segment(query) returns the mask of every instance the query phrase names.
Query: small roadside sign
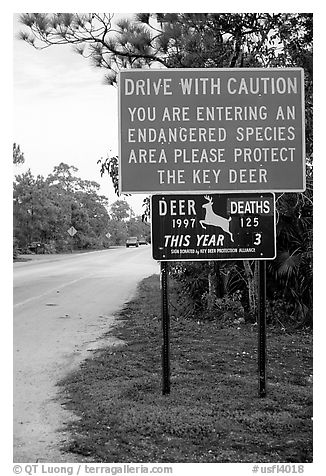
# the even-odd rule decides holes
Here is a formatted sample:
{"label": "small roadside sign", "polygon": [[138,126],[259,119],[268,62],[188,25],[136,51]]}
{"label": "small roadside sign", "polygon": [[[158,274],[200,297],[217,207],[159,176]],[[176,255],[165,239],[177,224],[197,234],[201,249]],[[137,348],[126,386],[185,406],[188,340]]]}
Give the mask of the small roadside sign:
{"label": "small roadside sign", "polygon": [[72,225],[67,231],[70,236],[73,237],[77,232],[77,231]]}
{"label": "small roadside sign", "polygon": [[111,236],[111,235],[108,231],[108,234],[107,232],[105,236],[109,239]]}
{"label": "small roadside sign", "polygon": [[242,260],[246,259],[255,260],[272,260],[276,257],[275,208],[275,198],[273,193],[255,193],[235,194],[179,195],[153,195],[151,204],[152,240],[152,247],[153,259],[161,261],[171,261]]}

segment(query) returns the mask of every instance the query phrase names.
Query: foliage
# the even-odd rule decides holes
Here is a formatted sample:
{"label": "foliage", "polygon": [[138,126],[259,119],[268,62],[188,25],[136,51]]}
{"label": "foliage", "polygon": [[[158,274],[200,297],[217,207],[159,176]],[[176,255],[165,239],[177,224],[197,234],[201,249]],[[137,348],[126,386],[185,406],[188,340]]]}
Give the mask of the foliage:
{"label": "foliage", "polygon": [[110,235],[109,241],[110,245],[115,245],[117,246],[124,245],[127,237],[128,235],[127,230],[127,226],[125,222],[117,221],[119,220],[109,219],[108,222],[108,231]]}
{"label": "foliage", "polygon": [[136,236],[139,238],[144,238],[149,244],[151,241],[151,233],[150,226],[146,223],[143,221],[142,217],[138,216],[139,217],[133,217],[127,222],[128,232],[128,236]]}
{"label": "foliage", "polygon": [[[244,316],[244,309],[241,302],[241,293],[239,290],[232,294],[228,293],[221,298],[216,298],[212,306],[205,306],[206,310],[204,317],[210,319],[217,319],[220,321],[228,321],[232,323],[239,319],[245,321]],[[204,301],[210,298],[206,292],[203,296]]]}
{"label": "foliage", "polygon": [[[178,290],[179,294],[178,303],[184,317],[191,317],[197,319],[199,314],[209,319],[218,317],[225,312],[237,309],[236,314],[239,312],[239,308],[243,309],[248,307],[244,295],[246,288],[246,282],[237,265],[235,262],[217,262],[173,262],[169,263],[169,274],[178,284]],[[213,293],[210,293],[210,277],[214,287]],[[210,302],[210,294],[213,294],[213,302]]]}
{"label": "foliage", "polygon": [[312,14],[226,13],[141,13],[130,19],[119,18],[115,21],[114,14],[100,13],[88,13],[84,14],[72,13],[31,13],[20,15],[20,21],[28,29],[20,32],[20,38],[37,48],[45,48],[52,45],[69,44],[73,46],[76,52],[89,58],[95,66],[109,70],[106,77],[109,84],[114,84],[119,68],[137,68],[160,64],[164,67],[242,67],[269,66],[273,63],[292,65],[301,57],[304,65],[311,65],[310,49],[312,42]]}
{"label": "foliage", "polygon": [[25,161],[24,153],[21,150],[19,145],[15,143],[13,143],[13,163],[14,165],[23,164]]}
{"label": "foliage", "polygon": [[13,237],[13,257],[14,259],[18,257],[19,255],[19,249],[18,242],[17,238]]}
{"label": "foliage", "polygon": [[110,237],[109,241],[111,245],[124,245],[128,236],[136,236],[139,238],[144,238],[148,242],[150,242],[150,230],[149,226],[145,224],[139,216],[137,217],[133,217],[127,220],[119,220],[115,218],[110,218],[108,222],[108,232],[110,233]]}
{"label": "foliage", "polygon": [[119,176],[118,157],[116,156],[111,156],[113,157],[108,157],[105,159],[101,159],[96,163],[100,164],[100,172],[102,177],[105,173],[109,173],[108,174],[111,179],[114,189],[115,193],[119,196]]}
{"label": "foliage", "polygon": [[[53,168],[53,172],[45,178],[39,174],[36,178],[29,170],[25,173],[16,176],[13,187],[14,242],[14,254],[16,258],[19,250],[29,253],[29,245],[33,242],[40,242],[45,253],[75,249],[97,249],[114,245],[124,245],[128,236],[138,236],[150,241],[150,227],[144,223],[141,217],[134,217],[133,211],[125,200],[118,200],[111,205],[109,215],[107,198],[98,194],[100,186],[97,182],[80,179],[76,174],[78,169],[63,162]],[[69,236],[68,230],[72,225],[77,231],[73,238]],[[106,236],[110,232],[110,239]]]}
{"label": "foliage", "polygon": [[[107,229],[108,214],[106,209],[107,199],[103,196],[98,195],[99,185],[95,182],[80,179],[74,175],[79,170],[75,167],[62,163],[54,168],[53,173],[46,178],[40,175],[34,177],[30,170],[15,177],[13,192],[14,235],[19,248],[26,251],[30,242],[37,241],[48,245],[47,249],[62,251],[69,249],[72,245],[78,249],[83,249],[107,246],[107,240],[105,236]],[[78,232],[73,239],[68,235],[67,231],[72,225]]]}
{"label": "foliage", "polygon": [[[204,294],[208,292],[208,264],[205,262],[201,263],[193,262],[186,263],[182,262],[173,262],[169,264],[169,275],[179,283],[179,297],[178,301],[182,308],[184,317],[195,317],[200,313],[202,313],[204,304],[203,298]],[[188,300],[184,299],[185,294],[190,299]]]}
{"label": "foliage", "polygon": [[296,324],[294,320],[294,322],[289,319],[290,314],[293,310],[291,305],[286,301],[282,298],[273,297],[267,300],[266,314],[267,318],[267,322],[274,324],[272,325],[281,326],[281,330],[285,330],[288,324]]}
{"label": "foliage", "polygon": [[305,194],[283,194],[277,199],[278,207],[277,241],[278,251],[276,259],[269,264],[269,275],[274,286],[271,290],[274,294],[274,298],[281,298],[291,305],[291,318],[299,324],[312,325],[313,291],[313,234],[312,195],[312,169],[307,168],[307,187]]}
{"label": "foliage", "polygon": [[131,208],[128,203],[124,200],[116,200],[110,207],[111,217],[112,219],[122,221],[131,217],[133,213]]}
{"label": "foliage", "polygon": [[108,222],[108,230],[110,234],[110,243],[113,245],[124,245],[128,236],[136,236],[139,238],[143,237],[148,241],[150,241],[150,231],[149,226],[144,224],[141,217],[135,217],[131,208],[127,202],[120,199],[111,204],[110,209],[110,218]]}

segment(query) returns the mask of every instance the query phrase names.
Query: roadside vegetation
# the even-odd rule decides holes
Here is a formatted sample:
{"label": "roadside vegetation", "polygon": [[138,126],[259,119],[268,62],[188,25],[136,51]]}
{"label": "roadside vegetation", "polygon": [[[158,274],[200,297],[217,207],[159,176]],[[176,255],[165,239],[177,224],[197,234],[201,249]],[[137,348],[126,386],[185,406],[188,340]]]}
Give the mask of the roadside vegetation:
{"label": "roadside vegetation", "polygon": [[[140,216],[136,217],[125,199],[117,200],[109,206],[108,199],[104,196],[99,194],[100,185],[94,181],[84,180],[78,177],[76,167],[61,163],[53,169],[53,173],[46,177],[40,175],[36,177],[29,171],[16,175],[13,186],[13,210],[14,234],[13,247],[15,260],[20,254],[39,253],[53,253],[77,250],[87,250],[108,248],[113,245],[123,245],[128,236],[133,235],[149,240],[149,226],[143,222]],[[18,144],[13,145],[13,163],[18,166],[26,161]],[[75,227],[76,233],[72,238],[67,232],[71,227]]]}
{"label": "roadside vegetation", "polygon": [[78,418],[66,427],[70,436],[64,447],[64,451],[76,453],[94,462],[166,462],[174,463],[217,462],[312,462],[312,335],[308,329],[295,330],[289,326],[282,327],[269,316],[268,337],[267,398],[258,398],[257,361],[257,326],[246,315],[240,320],[234,312],[220,313],[204,319],[199,315],[186,318],[180,305],[179,285],[170,278],[171,352],[171,394],[163,396],[161,390],[161,318],[159,281],[158,276],[151,276],[140,284],[136,298],[127,304],[117,317],[117,324],[111,333],[117,338],[117,345],[99,350],[76,371],[60,383],[60,398],[66,408],[73,411]]}

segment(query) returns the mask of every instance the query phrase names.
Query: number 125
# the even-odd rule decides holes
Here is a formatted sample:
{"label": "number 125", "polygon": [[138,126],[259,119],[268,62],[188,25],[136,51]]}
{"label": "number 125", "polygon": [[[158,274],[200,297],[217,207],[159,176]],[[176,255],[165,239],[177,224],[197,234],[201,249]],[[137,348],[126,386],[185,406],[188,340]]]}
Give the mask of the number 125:
{"label": "number 125", "polygon": [[259,221],[258,217],[253,217],[255,218],[249,217],[240,217],[240,225],[242,228],[247,227],[256,227],[259,225]]}

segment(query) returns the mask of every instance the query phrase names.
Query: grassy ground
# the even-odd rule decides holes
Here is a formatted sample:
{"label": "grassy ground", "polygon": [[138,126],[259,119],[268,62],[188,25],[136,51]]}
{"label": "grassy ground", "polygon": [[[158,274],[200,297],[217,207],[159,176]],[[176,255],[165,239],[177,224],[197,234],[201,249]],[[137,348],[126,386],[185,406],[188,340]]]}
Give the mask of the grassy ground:
{"label": "grassy ground", "polygon": [[112,333],[124,342],[114,347],[100,350],[91,358],[84,362],[79,370],[60,383],[66,406],[80,418],[68,426],[72,438],[64,450],[86,456],[93,462],[119,463],[128,462],[210,463],[229,462],[312,462],[312,336],[308,333],[290,333],[275,329],[268,331],[268,385],[266,398],[258,398],[257,369],[257,327],[250,324],[223,326],[216,322],[179,319],[175,308],[171,314],[171,395],[161,395],[161,334],[159,281],[156,275],[141,282],[137,298],[127,304],[119,316],[119,323]]}

